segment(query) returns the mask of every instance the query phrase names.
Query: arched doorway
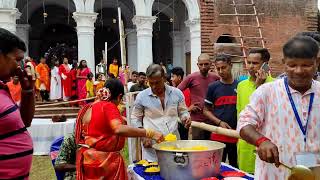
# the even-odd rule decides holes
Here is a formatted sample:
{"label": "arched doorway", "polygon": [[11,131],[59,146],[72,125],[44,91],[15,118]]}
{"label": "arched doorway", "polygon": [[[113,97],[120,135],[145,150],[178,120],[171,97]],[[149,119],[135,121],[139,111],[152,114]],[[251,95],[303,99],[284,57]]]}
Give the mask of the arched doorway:
{"label": "arched doorway", "polygon": [[[95,12],[99,13],[95,25],[95,62],[99,63],[103,56],[102,54],[105,50],[105,41],[108,45],[107,60],[108,65],[112,62],[113,58],[118,58],[118,65],[121,65],[121,58],[120,41],[119,32],[118,11],[117,7],[120,7],[122,12],[122,18],[124,29],[131,28],[133,27],[132,19],[134,15],[134,5],[132,0],[107,0],[109,1],[101,0],[95,0],[94,9]],[[127,63],[128,61],[128,57],[126,57]],[[126,38],[125,47],[127,40]]]}
{"label": "arched doorway", "polygon": [[[98,64],[103,57],[103,51],[105,51],[105,44],[107,41],[109,51],[108,49],[107,55],[108,53],[107,61],[108,59],[108,64],[112,63],[112,58],[116,58],[120,60],[121,56],[119,39],[119,34],[118,15],[117,10],[113,8],[104,8],[99,10],[98,9],[99,14],[96,21],[95,28],[95,63]],[[118,61],[118,62],[120,66],[121,61]]]}
{"label": "arched doorway", "polygon": [[107,52],[108,58],[107,56],[108,62],[109,65],[114,57],[115,58],[120,59],[121,55],[120,54],[120,49],[119,36],[118,32],[114,30],[111,26],[99,26],[95,28],[95,63],[98,64],[103,57],[102,53],[105,51],[105,42],[107,42],[109,51]]}
{"label": "arched doorway", "polygon": [[[152,48],[153,56],[153,62],[158,64],[161,62],[166,65],[167,64],[172,62],[172,51],[173,53],[172,46],[172,39],[170,36],[170,32],[172,32],[172,22],[169,17],[162,13],[160,13],[156,21],[153,25],[153,40],[152,38],[153,44],[153,50]],[[152,13],[157,15],[157,12]]]}
{"label": "arched doorway", "polygon": [[188,11],[183,1],[156,0],[153,4],[153,16],[157,17],[156,21],[153,25],[153,59],[155,63],[163,62],[167,67],[169,73],[172,66],[177,66],[181,67],[186,71],[190,64],[190,58],[188,58],[190,55],[190,36],[189,29],[187,28],[185,23],[188,19]]}
{"label": "arched doorway", "polygon": [[50,48],[55,46],[58,44],[66,44],[66,47],[77,47],[77,41],[76,24],[71,15],[71,12],[63,7],[56,5],[47,5],[45,8],[48,15],[44,20],[43,13],[43,8],[41,7],[34,11],[32,15],[29,19],[30,24],[29,39],[29,55],[33,58],[37,60],[41,57],[45,55],[45,54]]}

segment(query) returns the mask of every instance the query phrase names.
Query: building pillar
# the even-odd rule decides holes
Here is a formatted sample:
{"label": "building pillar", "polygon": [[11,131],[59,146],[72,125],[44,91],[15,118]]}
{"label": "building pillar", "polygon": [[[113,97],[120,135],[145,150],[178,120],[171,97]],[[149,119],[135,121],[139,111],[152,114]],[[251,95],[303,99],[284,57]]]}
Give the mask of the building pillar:
{"label": "building pillar", "polygon": [[78,45],[78,57],[79,61],[82,60],[86,60],[88,65],[88,66],[93,74],[95,74],[95,63],[94,42],[94,28],[95,30],[94,24],[96,20],[98,13],[90,13],[74,12],[73,14],[73,18],[74,18],[77,24]]}
{"label": "building pillar", "polygon": [[127,53],[128,65],[129,65],[131,70],[133,71],[137,71],[138,66],[137,63],[137,34],[135,29],[126,29],[125,32],[127,34],[126,38],[127,42]]}
{"label": "building pillar", "polygon": [[14,34],[16,34],[16,20],[20,18],[21,14],[17,8],[0,8],[0,27],[5,29],[13,33]]}
{"label": "building pillar", "polygon": [[183,48],[182,37],[182,33],[179,31],[173,31],[175,32],[171,32],[170,35],[172,37],[173,49],[173,58],[172,62],[174,67],[180,67],[184,69],[185,71],[185,65],[186,67],[185,60],[184,58],[183,60]]}
{"label": "building pillar", "polygon": [[29,56],[28,46],[29,44],[29,33],[30,25],[28,24],[17,24],[16,29],[16,34],[20,39],[24,41],[25,44],[27,49],[25,53],[27,57],[28,56]]}
{"label": "building pillar", "polygon": [[137,34],[137,71],[141,72],[145,72],[148,66],[153,63],[152,46],[152,38],[153,24],[156,20],[156,16],[136,16],[133,18],[133,22],[136,26]]}
{"label": "building pillar", "polygon": [[197,62],[197,60],[199,56],[201,53],[201,28],[200,19],[193,19],[185,22],[186,26],[189,27],[190,31],[191,51],[191,73],[194,72],[198,71]]}

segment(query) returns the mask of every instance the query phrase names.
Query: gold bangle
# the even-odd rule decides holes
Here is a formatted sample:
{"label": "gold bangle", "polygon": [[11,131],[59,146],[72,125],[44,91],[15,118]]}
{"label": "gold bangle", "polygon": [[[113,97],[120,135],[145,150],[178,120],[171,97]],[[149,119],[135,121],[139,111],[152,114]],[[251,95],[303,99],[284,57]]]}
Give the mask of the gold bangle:
{"label": "gold bangle", "polygon": [[155,134],[154,130],[150,129],[146,129],[146,137],[149,138],[153,138]]}

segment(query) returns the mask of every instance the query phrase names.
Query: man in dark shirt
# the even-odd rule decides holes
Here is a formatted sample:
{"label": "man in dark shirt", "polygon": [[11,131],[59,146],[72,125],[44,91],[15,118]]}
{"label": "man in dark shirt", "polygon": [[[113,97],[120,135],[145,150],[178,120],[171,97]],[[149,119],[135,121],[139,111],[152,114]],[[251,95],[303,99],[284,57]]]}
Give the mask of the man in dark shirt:
{"label": "man in dark shirt", "polygon": [[148,88],[148,86],[146,84],[146,74],[144,72],[140,72],[139,75],[138,83],[134,85],[130,88],[130,92],[133,92],[142,91]]}
{"label": "man in dark shirt", "polygon": [[[210,120],[209,123],[223,128],[232,129],[236,129],[237,125],[237,120],[236,99],[237,101],[236,91],[238,82],[233,78],[231,70],[232,70],[232,65],[230,56],[223,54],[219,54],[216,56],[215,65],[218,73],[221,78],[220,81],[217,81],[209,85],[205,101],[204,115]],[[226,136],[216,134],[212,134],[211,139],[215,141],[219,141],[225,143],[226,147],[223,153],[223,162],[225,162],[228,155],[229,163],[234,167],[238,167],[237,160],[237,148],[236,144],[238,139],[231,138]]]}
{"label": "man in dark shirt", "polygon": [[[211,64],[210,56],[208,54],[202,53],[198,58],[198,63],[197,63],[199,70],[198,72],[195,72],[189,75],[179,84],[178,88],[182,91],[183,91],[188,88],[190,89],[191,106],[189,108],[191,112],[191,117],[192,121],[202,122],[206,122],[209,120],[203,114],[204,100],[207,90],[209,84],[217,80],[219,80],[219,77],[213,73],[209,72]],[[192,139],[199,140],[209,140],[210,138],[210,132],[196,128],[192,128]]]}

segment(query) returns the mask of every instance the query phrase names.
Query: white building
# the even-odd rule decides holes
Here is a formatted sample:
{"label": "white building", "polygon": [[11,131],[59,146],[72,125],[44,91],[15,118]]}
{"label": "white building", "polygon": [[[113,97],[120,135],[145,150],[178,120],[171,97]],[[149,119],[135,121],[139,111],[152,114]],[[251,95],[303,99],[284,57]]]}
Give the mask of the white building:
{"label": "white building", "polygon": [[102,52],[105,48],[105,42],[108,42],[108,63],[114,57],[120,58],[120,45],[116,43],[119,41],[117,13],[117,7],[121,7],[126,36],[127,63],[135,70],[140,71],[145,71],[147,66],[153,62],[165,62],[172,61],[174,66],[179,66],[192,71],[197,71],[196,60],[201,52],[200,15],[199,5],[197,0],[0,0],[0,27],[7,29],[12,32],[17,34],[28,46],[28,54],[37,59],[45,53],[49,48],[57,43],[65,43],[70,46],[78,46],[78,59],[83,59],[87,60],[90,68],[94,69],[95,63],[99,62],[102,56]]}

